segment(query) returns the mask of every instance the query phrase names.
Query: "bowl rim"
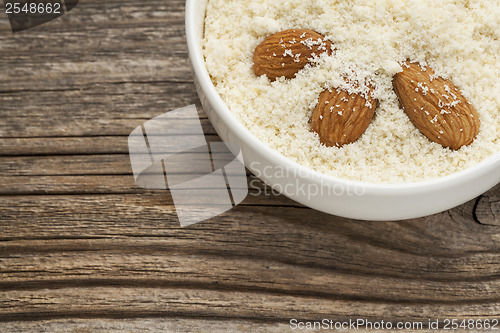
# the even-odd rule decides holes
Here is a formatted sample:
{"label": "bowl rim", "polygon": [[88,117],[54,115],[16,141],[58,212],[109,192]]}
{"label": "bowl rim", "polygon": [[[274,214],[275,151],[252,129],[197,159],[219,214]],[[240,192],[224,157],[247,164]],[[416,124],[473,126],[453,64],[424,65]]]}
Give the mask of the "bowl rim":
{"label": "bowl rim", "polygon": [[362,186],[367,194],[384,195],[412,194],[424,193],[455,186],[472,181],[483,176],[496,168],[500,168],[500,151],[494,154],[478,164],[461,171],[443,177],[415,182],[405,183],[375,183],[345,179],[325,174],[295,162],[264,144],[243,125],[229,109],[227,105],[222,99],[213,84],[205,64],[205,59],[203,55],[201,46],[196,35],[196,16],[200,6],[195,6],[198,0],[186,0],[185,19],[185,27],[189,56],[194,74],[206,97],[217,114],[239,139],[254,150],[262,153],[274,164],[283,166],[288,170],[294,170],[297,175],[306,175],[307,179],[324,183],[338,184],[351,187]]}

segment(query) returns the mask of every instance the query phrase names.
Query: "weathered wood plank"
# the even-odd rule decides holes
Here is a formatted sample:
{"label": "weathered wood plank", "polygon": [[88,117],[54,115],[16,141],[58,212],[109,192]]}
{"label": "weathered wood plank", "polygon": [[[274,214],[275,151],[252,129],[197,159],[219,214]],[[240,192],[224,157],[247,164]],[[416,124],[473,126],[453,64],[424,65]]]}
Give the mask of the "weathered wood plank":
{"label": "weathered wood plank", "polygon": [[[85,288],[85,293],[79,288],[66,288],[47,290],[9,291],[4,293],[0,305],[3,310],[0,316],[1,321],[24,319],[74,317],[78,318],[95,317],[105,313],[107,317],[138,317],[148,313],[156,317],[188,317],[197,318],[204,317],[269,321],[287,321],[291,318],[300,318],[315,319],[324,317],[329,318],[333,313],[336,318],[348,318],[357,313],[363,313],[367,319],[376,319],[387,312],[392,320],[425,320],[436,317],[436,312],[438,308],[443,318],[498,318],[493,315],[489,316],[479,315],[483,313],[497,313],[498,305],[494,304],[448,305],[418,304],[402,306],[399,302],[395,304],[384,304],[373,302],[350,301],[304,297],[298,301],[296,297],[288,295],[264,295],[253,292],[187,289],[137,288],[103,287]],[[310,313],[314,313],[317,317],[311,318]]]}
{"label": "weathered wood plank", "polygon": [[[87,176],[30,176],[0,177],[0,195],[6,196],[9,195],[80,195],[85,194],[89,195],[102,194],[146,194],[153,193],[157,195],[164,195],[169,199],[168,204],[173,205],[170,191],[166,190],[155,190],[151,191],[140,188],[135,184],[133,176],[129,175],[112,176],[107,175]],[[247,180],[248,188],[249,192],[247,197],[241,204],[241,205],[280,206],[304,207],[290,199],[280,195],[255,177],[249,176]],[[199,195],[203,195],[202,191]]]}
{"label": "weathered wood plank", "polygon": [[[65,333],[69,332],[76,333],[107,332],[142,332],[147,333],[170,332],[181,333],[204,332],[216,333],[239,332],[272,333],[289,332],[289,324],[279,323],[268,323],[260,321],[232,320],[212,320],[200,318],[190,318],[186,319],[174,318],[156,318],[153,317],[145,319],[102,319],[98,318],[90,319],[60,319],[47,321],[33,322],[10,322],[2,323],[2,327],[7,331],[13,333],[29,332],[50,333]],[[356,333],[366,333],[364,330]],[[339,333],[344,333],[349,331],[339,331]]]}
{"label": "weathered wood plank", "polygon": [[59,155],[84,155],[115,154],[128,154],[128,148],[127,139],[122,136],[99,136],[97,137],[50,137],[28,138],[0,138],[0,156],[28,156]]}
{"label": "weathered wood plank", "polygon": [[[14,242],[10,247],[17,247],[17,251],[12,251],[10,257],[0,259],[1,267],[9,267],[8,271],[0,269],[0,291],[17,290],[58,289],[63,285],[82,288],[99,286],[128,287],[140,287],[146,284],[150,287],[175,288],[182,286],[187,288],[250,291],[266,294],[293,294],[300,298],[310,296],[321,298],[367,300],[390,303],[394,302],[407,303],[424,302],[429,304],[438,303],[500,303],[500,279],[479,281],[435,281],[431,280],[350,274],[330,268],[319,268],[289,264],[263,258],[242,258],[229,256],[225,258],[197,253],[184,254],[181,246],[179,250],[168,250],[166,242],[152,242],[154,246],[139,248],[142,242],[131,240],[121,241],[127,246],[120,246],[119,242],[111,240],[107,246],[103,240],[87,240],[87,251],[82,251],[82,246],[78,246],[70,251],[55,251],[59,247],[64,247],[65,240],[49,241]],[[55,249],[49,253],[29,252],[37,245]],[[104,271],[99,263],[106,262],[107,267]],[[18,257],[18,253],[23,253],[23,260]],[[151,280],[151,272],[155,272],[155,277]]]}
{"label": "weathered wood plank", "polygon": [[[50,23],[24,33],[13,35],[8,32],[0,37],[3,70],[0,76],[0,116],[4,121],[0,122],[0,137],[94,136],[99,135],[127,135],[141,123],[170,110],[186,106],[198,101],[192,85],[192,77],[187,61],[183,16],[184,2],[175,0],[164,4],[153,1],[143,1],[139,7],[134,1],[83,1],[70,13]],[[213,130],[205,119],[204,125],[212,135]],[[83,38],[91,34],[92,38]],[[101,13],[106,13],[105,20]]]}
{"label": "weathered wood plank", "polygon": [[[102,155],[70,155],[48,156],[18,156],[0,157],[0,168],[3,176],[29,176],[33,177],[42,176],[47,176],[96,175],[132,175],[130,156],[127,154],[104,154]],[[192,154],[193,163],[200,161],[204,161],[207,157],[203,154]],[[171,167],[178,169],[186,165],[183,161],[176,163],[170,163]]]}
{"label": "weathered wood plank", "polygon": [[110,176],[37,176],[0,177],[0,195],[32,195],[36,194],[55,195],[88,194],[107,194],[112,193],[116,194],[125,193],[143,193],[147,191],[136,186],[132,175],[124,176]]}
{"label": "weathered wood plank", "polygon": [[0,89],[5,91],[35,89],[41,90],[74,87],[78,87],[84,84],[100,82],[159,81],[169,78],[184,81],[190,79],[184,35],[184,1],[172,0],[162,3],[155,1],[141,1],[140,6],[134,1],[88,1],[80,1],[78,6],[69,13],[58,19],[29,31],[13,35],[9,30],[6,15],[1,16],[3,32],[0,36],[0,50],[4,69],[0,81]]}
{"label": "weathered wood plank", "polygon": [[[119,136],[95,136],[93,137],[52,137],[30,138],[0,138],[0,156],[25,156],[58,155],[90,155],[113,154],[128,154],[129,152],[127,137]],[[220,142],[220,138],[216,135],[205,135],[207,142]]]}
{"label": "weathered wood plank", "polygon": [[132,175],[132,171],[130,162],[130,158],[128,154],[114,154],[112,155],[72,155],[50,156],[26,156],[0,157],[0,168],[3,176],[29,176],[33,177],[53,175],[58,176],[83,175]]}
{"label": "weathered wood plank", "polygon": [[[371,275],[375,274],[412,279],[427,279],[448,281],[497,280],[500,270],[500,230],[485,227],[472,221],[458,223],[447,213],[419,220],[396,223],[369,223],[346,220],[307,209],[291,207],[240,206],[218,217],[187,229],[179,228],[174,208],[166,195],[158,193],[122,195],[27,196],[0,197],[2,239],[6,241],[62,238],[66,239],[130,237],[145,238],[144,245],[151,244],[152,237],[173,249],[247,258],[264,258],[292,264],[331,268],[340,271]],[[6,253],[14,250],[8,248],[11,241],[4,244]],[[72,248],[76,249],[76,244],[70,242]],[[46,250],[51,251],[51,247],[46,244]]]}
{"label": "weathered wood plank", "polygon": [[475,216],[479,222],[485,225],[500,226],[500,184],[493,189],[481,197],[478,201],[475,207]]}
{"label": "weathered wood plank", "polygon": [[[199,102],[192,83],[158,83],[153,84],[97,85],[88,90],[63,91],[48,91],[44,92],[34,91],[18,93],[0,94],[0,116],[2,120],[0,124],[0,136],[6,138],[87,136],[128,136],[136,127],[149,120],[164,113]],[[202,126],[206,134],[215,134],[215,131],[200,108]],[[166,98],[167,91],[173,97]],[[30,104],[25,106],[26,100],[30,100]]]}
{"label": "weathered wood plank", "polygon": [[[187,319],[173,318],[149,318],[141,320],[133,319],[60,319],[26,323],[12,322],[3,323],[3,327],[10,332],[14,333],[32,331],[47,333],[65,333],[69,331],[75,333],[86,333],[98,331],[115,332],[168,332],[182,333],[203,332],[217,333],[240,332],[273,333],[290,332],[291,328],[289,321],[270,323],[265,321],[227,320],[212,320],[200,318],[191,318]],[[383,332],[370,329],[337,329],[333,332],[344,333],[364,333]],[[448,332],[451,330],[422,329],[417,332],[425,333]],[[470,330],[465,330],[459,329],[452,331],[456,333],[470,333]],[[416,331],[416,330],[398,330],[398,332],[405,333],[412,333]],[[311,329],[306,332],[323,332],[326,330],[316,329]],[[337,320],[337,318],[329,317],[325,319]]]}

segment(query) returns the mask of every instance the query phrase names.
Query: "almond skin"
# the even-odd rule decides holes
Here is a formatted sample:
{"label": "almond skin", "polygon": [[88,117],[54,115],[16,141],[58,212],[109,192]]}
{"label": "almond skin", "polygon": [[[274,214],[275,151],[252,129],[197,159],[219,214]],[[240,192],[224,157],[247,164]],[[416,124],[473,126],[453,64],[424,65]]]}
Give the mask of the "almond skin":
{"label": "almond skin", "polygon": [[320,95],[318,104],[313,112],[311,128],[314,132],[318,134],[321,142],[327,146],[332,147],[338,147],[355,142],[366,130],[372,119],[377,105],[377,101],[371,97],[373,90],[370,86],[370,91],[364,96],[360,94],[350,94],[346,91],[332,88],[324,91]]}
{"label": "almond skin", "polygon": [[290,29],[272,35],[266,38],[255,50],[253,58],[254,64],[254,71],[257,76],[266,75],[272,81],[283,76],[288,79],[292,78],[316,57],[324,53],[332,55],[332,44],[321,35],[311,30],[303,29]]}
{"label": "almond skin", "polygon": [[428,67],[423,67],[416,63],[406,62],[402,64],[403,71],[395,75],[393,81],[393,87],[405,112],[416,127],[428,138],[446,148],[457,150],[472,143],[478,135],[480,128],[480,120],[477,112],[452,82],[446,79],[436,76],[434,71]]}

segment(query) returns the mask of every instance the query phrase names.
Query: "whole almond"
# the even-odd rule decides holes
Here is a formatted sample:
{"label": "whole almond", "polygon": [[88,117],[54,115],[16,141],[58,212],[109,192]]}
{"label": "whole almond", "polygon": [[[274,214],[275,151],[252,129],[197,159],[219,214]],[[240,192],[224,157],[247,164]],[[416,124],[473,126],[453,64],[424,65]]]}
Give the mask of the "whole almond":
{"label": "whole almond", "polygon": [[370,86],[368,94],[349,94],[347,91],[338,89],[328,89],[322,92],[319,98],[319,102],[313,113],[311,126],[313,131],[318,134],[321,142],[330,147],[334,146],[338,147],[355,142],[366,130],[370,123],[375,111],[377,105],[377,101],[371,97],[373,90]]}
{"label": "whole almond", "polygon": [[480,128],[480,119],[474,108],[451,81],[437,76],[431,68],[421,66],[415,63],[406,62],[402,64],[403,71],[395,75],[393,81],[393,87],[405,112],[413,123],[427,138],[445,147],[457,150],[472,143],[478,135]]}
{"label": "whole almond", "polygon": [[292,78],[316,57],[324,53],[332,55],[332,44],[321,35],[311,30],[303,29],[290,29],[272,35],[266,38],[255,50],[253,58],[254,64],[254,71],[257,76],[266,75],[272,81],[283,76],[288,79]]}

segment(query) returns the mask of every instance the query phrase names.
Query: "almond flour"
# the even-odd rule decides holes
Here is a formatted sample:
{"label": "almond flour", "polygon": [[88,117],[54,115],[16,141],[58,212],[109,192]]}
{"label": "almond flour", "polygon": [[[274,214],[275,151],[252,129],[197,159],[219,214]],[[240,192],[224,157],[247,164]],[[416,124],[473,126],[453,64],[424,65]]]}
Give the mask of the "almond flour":
{"label": "almond flour", "polygon": [[[262,142],[295,162],[323,173],[341,178],[376,183],[401,183],[416,182],[444,176],[469,168],[500,151],[500,6],[497,0],[367,0],[345,1],[319,0],[312,1],[298,0],[208,0],[203,47],[207,67],[217,91],[237,118]],[[437,74],[453,82],[478,112],[481,122],[481,130],[472,144],[453,151],[429,140],[415,127],[400,106],[392,85],[393,76],[402,71],[400,64],[407,60],[432,67]],[[373,120],[359,140],[339,148],[322,145],[317,134],[311,131],[310,119],[321,92],[330,88],[339,88],[358,93],[368,93],[368,86],[376,87],[372,97],[380,101]],[[308,65],[292,79],[279,78],[272,83],[266,76],[257,77],[253,70],[253,56],[255,48],[269,35],[291,28],[315,30],[333,43],[333,55],[324,54],[315,61],[314,66]],[[366,86],[353,84],[355,82],[366,82]]]}

